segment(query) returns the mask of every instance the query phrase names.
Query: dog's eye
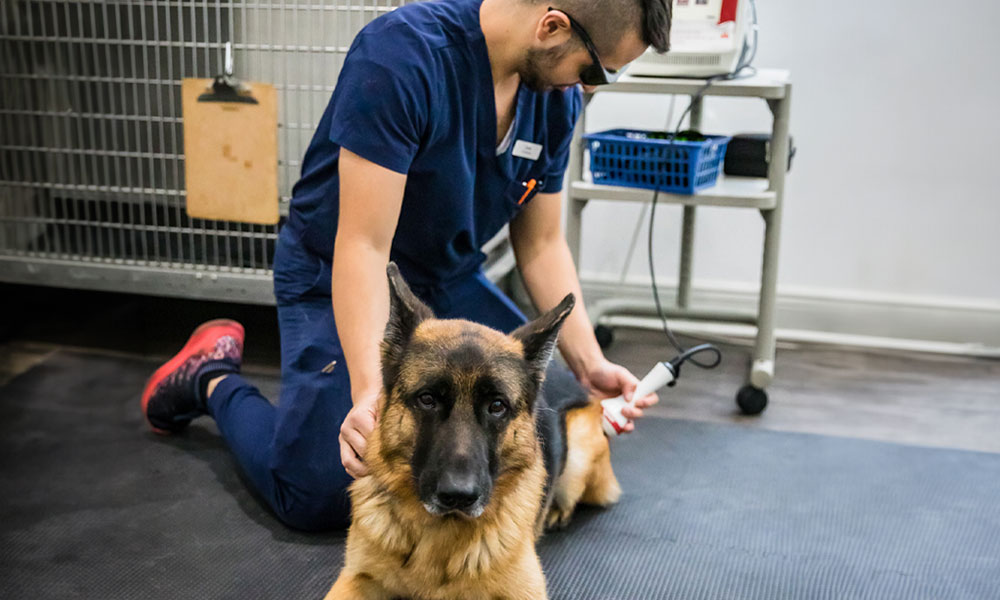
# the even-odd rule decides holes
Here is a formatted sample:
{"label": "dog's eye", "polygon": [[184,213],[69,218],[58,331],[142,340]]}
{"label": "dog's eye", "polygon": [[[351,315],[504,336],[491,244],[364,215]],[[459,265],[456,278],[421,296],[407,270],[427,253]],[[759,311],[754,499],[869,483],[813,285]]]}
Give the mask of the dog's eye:
{"label": "dog's eye", "polygon": [[488,410],[489,414],[495,417],[500,417],[505,415],[507,411],[506,405],[500,400],[495,400],[489,405]]}
{"label": "dog's eye", "polygon": [[428,393],[424,393],[419,395],[417,399],[418,403],[422,408],[431,409],[436,406],[436,399],[432,394]]}

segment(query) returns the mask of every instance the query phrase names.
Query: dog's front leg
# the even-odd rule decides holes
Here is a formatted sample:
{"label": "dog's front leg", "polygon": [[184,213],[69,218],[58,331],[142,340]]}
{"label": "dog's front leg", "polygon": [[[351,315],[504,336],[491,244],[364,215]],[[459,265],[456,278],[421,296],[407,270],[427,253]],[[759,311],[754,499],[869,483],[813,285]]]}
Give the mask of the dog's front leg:
{"label": "dog's front leg", "polygon": [[494,593],[496,597],[506,600],[548,600],[545,578],[537,554],[532,551],[523,555],[514,574],[502,587],[503,591]]}
{"label": "dog's front leg", "polygon": [[519,591],[511,591],[508,596],[504,596],[508,600],[547,600],[548,598],[543,578],[540,582],[524,583],[519,583]]}
{"label": "dog's front leg", "polygon": [[344,571],[338,578],[332,588],[326,596],[324,600],[391,600],[392,596],[368,575],[351,573]]}

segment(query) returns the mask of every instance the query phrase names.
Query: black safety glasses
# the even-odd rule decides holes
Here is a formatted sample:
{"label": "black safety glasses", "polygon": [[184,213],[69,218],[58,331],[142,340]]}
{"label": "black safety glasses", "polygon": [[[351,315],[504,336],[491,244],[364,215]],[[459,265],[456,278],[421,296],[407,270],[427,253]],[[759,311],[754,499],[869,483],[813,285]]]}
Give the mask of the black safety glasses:
{"label": "black safety glasses", "polygon": [[604,85],[616,81],[624,70],[612,71],[605,69],[601,62],[595,46],[586,30],[570,15],[561,9],[549,7],[548,11],[556,10],[563,13],[568,19],[573,30],[580,38],[591,57],[593,62],[582,70],[579,76],[582,84],[590,86]]}

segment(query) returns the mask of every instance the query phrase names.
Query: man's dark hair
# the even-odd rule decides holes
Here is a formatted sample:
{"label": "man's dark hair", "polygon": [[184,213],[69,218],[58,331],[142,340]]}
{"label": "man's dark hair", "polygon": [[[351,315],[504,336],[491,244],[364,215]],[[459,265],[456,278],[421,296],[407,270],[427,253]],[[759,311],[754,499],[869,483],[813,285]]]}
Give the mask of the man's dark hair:
{"label": "man's dark hair", "polygon": [[643,42],[651,46],[659,53],[665,53],[669,48],[669,37],[671,24],[672,0],[529,0],[535,4],[543,4],[568,13],[585,28],[600,52],[608,52],[617,47],[628,30],[636,30]]}
{"label": "man's dark hair", "polygon": [[659,53],[664,53],[669,50],[670,42],[670,33],[672,14],[672,0],[639,0],[642,7],[642,39]]}

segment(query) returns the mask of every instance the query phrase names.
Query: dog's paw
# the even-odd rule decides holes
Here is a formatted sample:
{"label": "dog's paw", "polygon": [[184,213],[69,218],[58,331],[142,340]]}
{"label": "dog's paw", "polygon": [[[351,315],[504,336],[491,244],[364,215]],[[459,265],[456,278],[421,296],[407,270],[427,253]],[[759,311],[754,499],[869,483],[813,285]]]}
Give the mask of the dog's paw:
{"label": "dog's paw", "polygon": [[588,489],[581,499],[581,503],[597,506],[605,508],[617,503],[622,495],[622,491],[617,481],[613,477],[601,486]]}
{"label": "dog's paw", "polygon": [[548,513],[546,520],[546,530],[556,530],[565,528],[569,523],[573,513],[572,509],[568,510],[561,509],[558,505],[553,504]]}

